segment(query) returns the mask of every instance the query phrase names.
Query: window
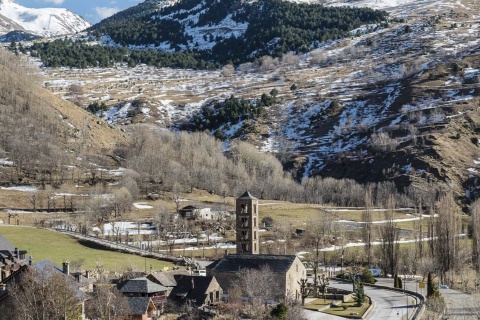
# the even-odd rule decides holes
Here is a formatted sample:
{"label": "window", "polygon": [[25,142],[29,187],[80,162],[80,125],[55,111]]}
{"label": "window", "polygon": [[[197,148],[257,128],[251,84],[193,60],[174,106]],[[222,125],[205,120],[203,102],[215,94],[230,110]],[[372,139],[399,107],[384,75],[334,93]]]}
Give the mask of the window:
{"label": "window", "polygon": [[241,227],[248,227],[248,218],[241,218]]}
{"label": "window", "polygon": [[257,238],[257,233],[258,232],[254,231],[254,240],[258,239]]}

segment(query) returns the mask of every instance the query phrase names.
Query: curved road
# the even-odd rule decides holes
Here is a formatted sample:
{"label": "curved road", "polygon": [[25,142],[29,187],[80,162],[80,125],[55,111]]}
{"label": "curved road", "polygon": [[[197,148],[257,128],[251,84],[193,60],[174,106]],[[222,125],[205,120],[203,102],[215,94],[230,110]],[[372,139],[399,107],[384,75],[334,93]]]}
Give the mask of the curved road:
{"label": "curved road", "polygon": [[[407,312],[410,317],[415,309],[415,305],[412,305],[412,300],[415,301],[415,297],[408,295],[406,295],[401,292],[366,286],[364,287],[366,295],[370,297],[374,304],[373,309],[368,316],[367,319],[398,319],[396,320],[407,319]],[[330,286],[348,290],[352,290],[352,284],[331,280]],[[407,309],[407,303],[409,306]]]}

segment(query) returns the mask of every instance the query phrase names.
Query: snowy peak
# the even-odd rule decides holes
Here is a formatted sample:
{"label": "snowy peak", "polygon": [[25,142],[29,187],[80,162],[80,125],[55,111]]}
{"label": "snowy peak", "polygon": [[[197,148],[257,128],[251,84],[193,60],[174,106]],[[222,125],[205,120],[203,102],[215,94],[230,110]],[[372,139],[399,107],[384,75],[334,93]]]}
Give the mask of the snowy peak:
{"label": "snowy peak", "polygon": [[78,15],[66,9],[60,8],[27,8],[20,5],[13,0],[0,0],[0,34],[5,34],[12,31],[19,30],[24,31],[41,36],[52,36],[75,33],[87,28],[91,25]]}

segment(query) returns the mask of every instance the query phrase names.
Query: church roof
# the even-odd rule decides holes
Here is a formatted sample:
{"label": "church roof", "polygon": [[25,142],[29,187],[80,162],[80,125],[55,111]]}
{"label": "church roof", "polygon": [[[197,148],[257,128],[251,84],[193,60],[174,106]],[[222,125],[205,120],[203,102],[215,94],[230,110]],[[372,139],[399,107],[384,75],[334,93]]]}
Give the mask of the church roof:
{"label": "church roof", "polygon": [[252,195],[251,195],[249,191],[246,191],[243,195],[238,198],[239,199],[258,199]]}
{"label": "church roof", "polygon": [[292,265],[296,257],[295,255],[270,255],[248,254],[236,254],[234,255],[228,255],[219,260],[215,263],[211,265],[212,269],[212,273],[219,272],[237,272],[243,269],[259,269],[266,265],[275,273],[286,273]]}

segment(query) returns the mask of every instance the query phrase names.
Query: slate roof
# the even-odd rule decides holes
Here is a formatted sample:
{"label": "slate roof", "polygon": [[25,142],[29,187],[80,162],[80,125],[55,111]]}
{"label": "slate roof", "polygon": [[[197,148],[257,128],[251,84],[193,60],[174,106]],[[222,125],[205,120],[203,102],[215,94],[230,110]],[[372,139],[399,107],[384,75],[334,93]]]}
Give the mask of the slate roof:
{"label": "slate roof", "polygon": [[175,271],[170,271],[154,272],[147,277],[151,279],[153,279],[151,277],[156,280],[151,280],[157,282],[166,287],[173,287],[177,285],[176,281],[174,276],[177,275],[181,274],[186,275],[190,275],[190,272],[186,270],[177,270]]}
{"label": "slate roof", "polygon": [[[129,306],[129,314],[132,315],[139,315],[146,314],[148,310],[148,309],[151,299],[150,297],[127,297],[127,299]],[[153,302],[152,305],[154,306]]]}
{"label": "slate roof", "polygon": [[257,198],[252,195],[251,195],[249,191],[247,191],[237,199],[259,199]]}
{"label": "slate roof", "polygon": [[266,265],[275,273],[286,273],[292,265],[296,257],[295,255],[257,255],[259,254],[251,255],[243,254],[239,255],[233,254],[231,255],[227,255],[210,266],[212,272],[237,272],[243,269],[259,269]]}
{"label": "slate roof", "polygon": [[[173,288],[170,294],[170,299],[177,300],[181,298],[188,300],[195,300],[195,304],[199,306],[203,305],[207,297],[206,293],[210,285],[214,278],[213,276],[200,276],[180,275],[176,275],[175,279],[177,283],[177,286]],[[193,290],[192,287],[192,281],[193,283]]]}
{"label": "slate roof", "polygon": [[119,290],[123,293],[150,293],[163,292],[168,290],[168,288],[153,282],[145,277],[127,280],[119,284]]}
{"label": "slate roof", "polygon": [[209,208],[209,206],[201,205],[188,205],[184,207],[179,210],[179,211],[186,210],[186,211],[193,210]]}
{"label": "slate roof", "polygon": [[2,236],[0,234],[0,250],[4,251],[5,250],[9,251],[13,253],[15,249],[15,247],[7,240]]}

